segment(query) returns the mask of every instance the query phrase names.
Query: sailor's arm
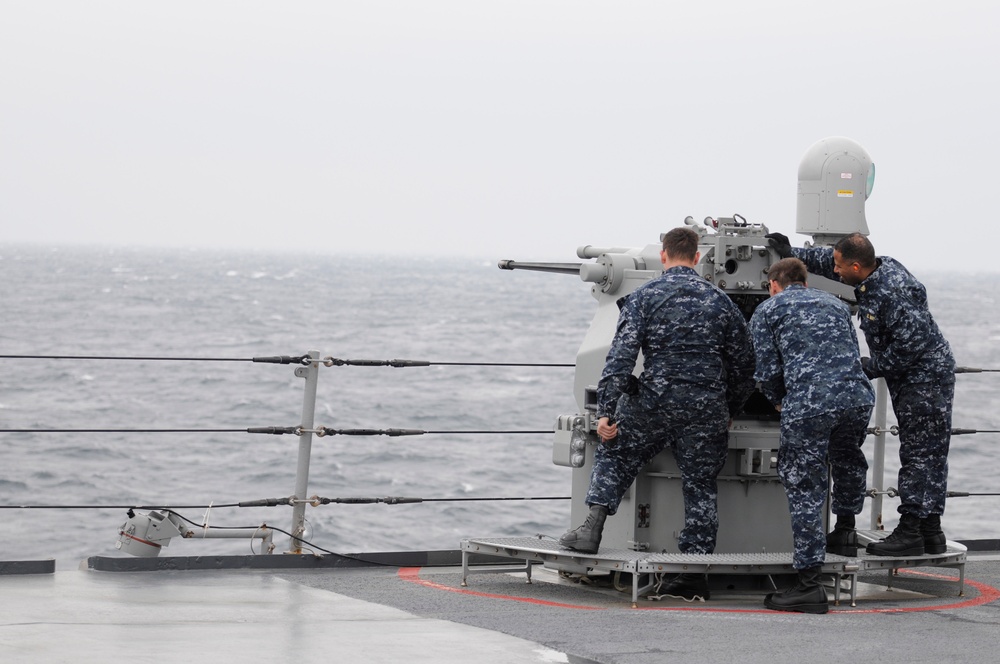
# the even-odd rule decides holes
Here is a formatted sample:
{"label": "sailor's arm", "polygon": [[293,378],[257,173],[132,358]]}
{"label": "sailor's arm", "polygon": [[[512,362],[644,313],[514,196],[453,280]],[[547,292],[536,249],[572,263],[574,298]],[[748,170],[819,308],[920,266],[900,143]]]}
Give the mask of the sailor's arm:
{"label": "sailor's arm", "polygon": [[635,366],[638,355],[641,349],[641,331],[642,327],[641,314],[632,296],[627,298],[619,315],[617,330],[609,350],[603,372],[598,384],[597,418],[607,418],[611,422],[616,421],[617,402],[626,389]]}
{"label": "sailor's arm", "polygon": [[803,261],[806,265],[809,272],[813,274],[835,280],[839,279],[834,270],[833,250],[825,247],[803,248],[792,248],[788,237],[780,233],[770,233],[764,236],[768,239],[770,245],[781,258],[794,257]]}
{"label": "sailor's arm", "polygon": [[742,312],[734,304],[731,308],[731,323],[723,348],[723,359],[727,373],[727,403],[731,417],[735,416],[741,410],[754,389],[754,382],[753,378],[755,367],[753,346],[748,328],[744,320]]}
{"label": "sailor's arm", "polygon": [[754,355],[756,359],[756,367],[752,378],[757,381],[759,388],[770,403],[779,406],[785,395],[785,390],[782,361],[772,331],[765,318],[764,312],[758,309],[751,318],[750,325],[750,333],[753,341]]}
{"label": "sailor's arm", "polygon": [[839,280],[839,276],[835,273],[834,268],[833,250],[825,247],[814,247],[812,248],[792,248],[792,255],[797,258],[803,261],[810,273],[834,280]]}

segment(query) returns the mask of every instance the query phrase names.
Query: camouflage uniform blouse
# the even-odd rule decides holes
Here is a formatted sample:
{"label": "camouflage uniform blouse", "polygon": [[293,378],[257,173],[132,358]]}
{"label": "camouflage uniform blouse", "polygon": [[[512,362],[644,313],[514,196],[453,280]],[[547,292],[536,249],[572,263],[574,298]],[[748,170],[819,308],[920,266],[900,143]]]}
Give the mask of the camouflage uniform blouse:
{"label": "camouflage uniform blouse", "polygon": [[756,354],[755,380],[759,382],[761,390],[771,403],[782,405],[782,419],[790,421],[857,407],[874,405],[874,391],[861,366],[857,337],[848,306],[829,293],[815,289],[793,284],[780,293],[760,304],[751,318],[750,329]]}
{"label": "camouflage uniform blouse", "polygon": [[[951,349],[929,312],[925,287],[901,264],[890,257],[879,257],[877,269],[855,288],[859,311],[860,326],[865,336],[871,355],[870,371],[876,376],[883,376],[893,382],[923,383],[953,375],[955,364]],[[839,279],[833,270],[833,250],[828,248],[794,249],[792,254],[804,261],[810,272],[833,279]]]}
{"label": "camouflage uniform blouse", "polygon": [[744,316],[728,295],[700,276],[690,267],[676,266],[639,287],[622,301],[617,329],[598,388],[598,416],[614,419],[618,399],[627,389],[639,352],[643,354],[643,372],[639,379],[639,395],[646,409],[672,410],[698,418],[705,416],[726,419],[738,413],[752,391],[753,355]]}

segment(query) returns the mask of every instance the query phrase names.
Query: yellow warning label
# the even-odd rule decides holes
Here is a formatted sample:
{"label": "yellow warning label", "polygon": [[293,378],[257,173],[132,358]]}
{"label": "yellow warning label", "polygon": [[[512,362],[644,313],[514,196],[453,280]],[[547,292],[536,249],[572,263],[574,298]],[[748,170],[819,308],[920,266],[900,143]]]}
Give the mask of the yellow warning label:
{"label": "yellow warning label", "polygon": [[853,197],[853,190],[838,190],[837,194],[839,198],[840,197]]}

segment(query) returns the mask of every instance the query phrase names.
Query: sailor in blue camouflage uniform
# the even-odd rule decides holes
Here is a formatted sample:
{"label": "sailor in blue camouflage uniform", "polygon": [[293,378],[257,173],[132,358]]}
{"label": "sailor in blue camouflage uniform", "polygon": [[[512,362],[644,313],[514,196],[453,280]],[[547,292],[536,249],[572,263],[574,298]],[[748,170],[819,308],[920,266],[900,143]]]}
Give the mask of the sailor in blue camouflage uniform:
{"label": "sailor in blue camouflage uniform", "polygon": [[[563,547],[590,553],[597,552],[605,519],[616,512],[621,499],[642,468],[669,445],[681,472],[685,525],[677,539],[681,553],[713,553],[718,527],[716,479],[727,458],[729,424],[753,391],[753,353],[744,316],[729,296],[694,271],[700,257],[697,232],[683,226],[665,233],[661,258],[665,271],[622,299],[618,325],[598,387],[597,432],[603,443],[597,446],[587,502],[591,509],[586,523],[559,539]],[[710,597],[705,574],[681,574],[660,592],[689,600]],[[643,355],[643,371],[637,381],[633,373],[640,350]]]}
{"label": "sailor in blue camouflage uniform", "polygon": [[828,248],[792,249],[786,236],[776,233],[768,236],[778,255],[793,255],[804,261],[810,272],[830,278],[837,278],[854,287],[859,309],[860,326],[865,336],[871,356],[865,359],[865,373],[871,378],[881,377],[885,379],[899,426],[900,464],[898,479],[900,522],[885,540],[867,545],[868,554],[888,556],[907,556],[945,553],[948,547],[940,522],[945,506],[954,386],[955,361],[950,347],[929,312],[925,288],[901,263],[889,257],[876,257],[874,247],[864,235],[856,233],[841,239],[832,250]]}
{"label": "sailor in blue camouflage uniform", "polygon": [[828,543],[822,519],[828,490],[827,459],[834,481],[832,506],[840,525],[849,518],[852,531],[854,516],[862,511],[868,466],[862,448],[875,398],[874,391],[863,369],[850,308],[831,294],[806,286],[807,266],[793,257],[774,262],[768,273],[771,298],[758,306],[750,320],[750,329],[756,356],[755,378],[762,393],[781,413],[778,471],[788,498],[794,543],[793,565],[798,572],[798,582],[792,588],[766,596],[765,606],[778,610],[825,614],[828,610],[827,594],[819,579]]}

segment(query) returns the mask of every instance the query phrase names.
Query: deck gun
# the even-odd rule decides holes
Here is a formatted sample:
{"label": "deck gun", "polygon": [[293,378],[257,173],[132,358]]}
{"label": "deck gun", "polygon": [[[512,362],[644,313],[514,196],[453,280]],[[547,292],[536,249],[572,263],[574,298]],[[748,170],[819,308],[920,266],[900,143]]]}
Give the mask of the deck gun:
{"label": "deck gun", "polygon": [[[596,389],[616,327],[619,313],[618,300],[663,272],[660,256],[661,242],[638,248],[601,248],[588,245],[576,249],[582,263],[536,263],[500,262],[500,269],[522,269],[579,275],[581,280],[591,285],[591,294],[597,301],[597,309],[577,354],[573,392],[580,412],[556,418],[553,463],[572,468],[573,522],[583,521],[587,509],[583,502],[589,483],[596,437]],[[777,533],[760,533],[746,518],[747,510],[760,510],[762,515],[777,510],[787,515],[787,502],[775,471],[778,442],[777,413],[758,392],[734,423],[730,436],[730,456],[720,478],[720,514],[734,514],[725,522],[744,527],[720,529],[719,550],[746,546],[749,537],[756,539],[755,548],[790,547],[791,535],[787,517]],[[748,319],[757,305],[768,297],[767,270],[778,257],[768,246],[766,226],[747,222],[740,214],[729,217],[708,217],[700,224],[689,216],[683,221],[700,235],[700,259],[695,270],[730,295]],[[622,501],[619,512],[606,523],[604,537],[605,547],[676,552],[676,533],[683,527],[683,505],[679,472],[670,451],[663,452],[646,467]],[[641,354],[634,374],[642,373]]]}
{"label": "deck gun", "polygon": [[[575,274],[590,286],[598,307],[577,354],[573,389],[579,412],[556,417],[552,462],[572,469],[572,524],[582,523],[589,509],[583,502],[588,488],[596,443],[596,388],[618,322],[618,300],[662,272],[659,243],[637,248],[580,246],[577,250],[578,263],[528,263],[506,260],[499,263],[501,269]],[[792,541],[787,499],[775,471],[779,438],[779,415],[760,393],[756,391],[731,426],[727,462],[719,477],[719,518],[718,553],[792,551]],[[815,245],[830,246],[852,232],[868,233],[863,207],[872,187],[874,166],[862,147],[849,139],[835,137],[821,140],[808,150],[800,165],[797,231],[812,236]],[[698,273],[728,294],[748,319],[756,307],[768,297],[768,270],[780,257],[770,248],[765,224],[751,223],[739,214],[728,217],[707,217],[700,223],[689,216],[683,221],[700,235]],[[669,449],[658,455],[645,467],[622,500],[619,510],[605,525],[602,548],[678,552],[676,538],[683,525],[683,503],[679,471]],[[844,284],[810,275],[808,284],[828,291],[851,303],[854,291]],[[642,372],[641,354],[634,373]]]}

